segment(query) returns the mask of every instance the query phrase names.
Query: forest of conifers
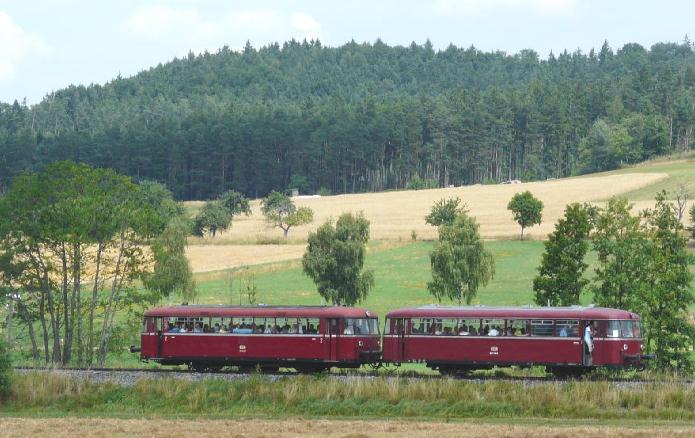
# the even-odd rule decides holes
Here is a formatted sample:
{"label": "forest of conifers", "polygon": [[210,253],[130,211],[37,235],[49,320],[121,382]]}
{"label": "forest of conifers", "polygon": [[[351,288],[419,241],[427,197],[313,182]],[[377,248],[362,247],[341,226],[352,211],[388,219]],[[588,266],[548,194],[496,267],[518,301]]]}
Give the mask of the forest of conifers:
{"label": "forest of conifers", "polygon": [[119,77],[104,85],[73,86],[50,93],[36,105],[0,103],[0,193],[6,190],[13,176],[56,160],[68,159],[117,170],[138,180],[155,180],[166,184],[178,199],[208,199],[230,188],[258,198],[275,189],[299,188],[304,194],[323,190],[335,193],[399,189],[417,181],[439,186],[553,178],[606,169],[693,147],[695,119],[695,46],[687,38],[681,43],[658,43],[648,49],[633,43],[614,50],[606,43],[598,51],[551,54],[545,60],[530,49],[513,55],[452,46],[438,51],[429,44],[391,47],[379,41],[372,44],[348,43],[339,47],[323,47],[320,42],[291,42],[235,51],[225,47],[214,54],[202,53],[159,65],[129,78]]}

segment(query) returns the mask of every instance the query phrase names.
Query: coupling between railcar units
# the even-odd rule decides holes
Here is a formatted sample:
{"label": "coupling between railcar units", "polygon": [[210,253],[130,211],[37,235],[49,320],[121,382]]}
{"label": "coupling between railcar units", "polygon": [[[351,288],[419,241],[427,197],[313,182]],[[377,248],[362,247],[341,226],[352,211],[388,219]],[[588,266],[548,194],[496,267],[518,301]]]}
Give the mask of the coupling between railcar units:
{"label": "coupling between railcar units", "polygon": [[334,367],[343,369],[358,368],[365,365],[377,369],[387,365],[422,363],[444,375],[463,375],[475,370],[512,366],[520,367],[545,366],[548,371],[557,376],[580,375],[590,370],[604,368],[643,368],[654,356],[644,354],[639,315],[619,309],[574,306],[550,308],[516,307],[462,307],[428,306],[395,310],[386,315],[381,334],[377,315],[363,308],[324,306],[183,306],[155,307],[145,313],[140,347],[131,346],[132,353],[140,353],[141,360],[158,362],[163,365],[184,365],[199,371],[216,371],[226,366],[235,366],[244,371],[260,370],[274,372],[281,368],[292,368],[300,372],[321,372]]}

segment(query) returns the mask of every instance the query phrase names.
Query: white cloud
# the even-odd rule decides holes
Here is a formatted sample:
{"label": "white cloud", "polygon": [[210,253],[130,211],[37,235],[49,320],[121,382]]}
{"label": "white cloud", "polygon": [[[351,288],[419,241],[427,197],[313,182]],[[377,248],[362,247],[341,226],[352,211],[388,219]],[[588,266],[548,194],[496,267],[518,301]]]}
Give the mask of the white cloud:
{"label": "white cloud", "polygon": [[213,21],[203,19],[196,9],[178,9],[163,5],[152,5],[138,8],[126,21],[126,28],[137,34],[154,38],[165,36],[171,34],[183,34],[195,38],[206,38],[214,36],[220,33],[219,25]]}
{"label": "white cloud", "polygon": [[320,37],[321,26],[319,22],[309,15],[302,13],[293,13],[290,18],[290,23],[293,28],[301,33],[300,37],[308,40],[317,39]]}
{"label": "white cloud", "polygon": [[432,0],[437,12],[444,15],[456,14],[469,15],[477,15],[493,13],[506,10],[529,10],[533,12],[550,15],[565,15],[571,13],[575,8],[577,0]]}
{"label": "white cloud", "polygon": [[13,77],[18,66],[23,60],[30,56],[44,53],[48,51],[48,46],[42,41],[40,37],[28,33],[18,26],[8,14],[0,11],[0,80],[5,80]]}

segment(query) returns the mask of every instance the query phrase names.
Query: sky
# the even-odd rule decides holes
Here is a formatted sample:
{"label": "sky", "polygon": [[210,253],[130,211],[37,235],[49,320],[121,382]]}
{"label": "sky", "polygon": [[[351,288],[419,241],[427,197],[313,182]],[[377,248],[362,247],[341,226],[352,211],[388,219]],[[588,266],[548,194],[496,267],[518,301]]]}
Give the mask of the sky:
{"label": "sky", "polygon": [[512,54],[524,49],[534,49],[544,58],[551,52],[598,49],[606,39],[614,50],[629,42],[636,42],[648,48],[656,42],[682,42],[686,34],[695,38],[695,1],[689,0],[392,0],[284,0],[159,0],[22,0],[0,0],[0,102],[26,99],[29,104],[38,103],[47,93],[75,84],[105,83],[119,75],[127,77],[190,52],[215,51],[225,45],[238,50],[248,41],[255,47],[291,39],[320,39],[323,45],[338,46],[353,39],[358,42],[373,42],[378,38],[390,45],[407,45],[414,41],[421,44],[429,39],[437,50],[451,45],[473,47],[487,51],[499,50]]}

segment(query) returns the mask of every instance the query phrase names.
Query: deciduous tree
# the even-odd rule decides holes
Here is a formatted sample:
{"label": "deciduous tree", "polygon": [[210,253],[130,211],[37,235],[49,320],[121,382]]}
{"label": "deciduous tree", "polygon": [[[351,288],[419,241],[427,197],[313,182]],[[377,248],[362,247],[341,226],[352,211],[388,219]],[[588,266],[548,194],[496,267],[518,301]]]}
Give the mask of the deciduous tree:
{"label": "deciduous tree", "polygon": [[267,221],[274,226],[282,229],[286,238],[291,227],[307,224],[313,222],[313,210],[307,207],[301,207],[297,208],[290,197],[277,191],[273,191],[261,202],[261,209]]}
{"label": "deciduous tree", "polygon": [[353,215],[348,212],[340,216],[334,227],[330,220],[309,235],[307,248],[302,261],[304,273],[310,277],[317,286],[319,294],[328,302],[337,305],[353,305],[365,299],[374,283],[374,278],[372,270],[363,270],[366,252],[366,244],[369,239],[369,221],[362,215]]}
{"label": "deciduous tree", "polygon": [[645,220],[644,229],[648,242],[645,255],[644,284],[639,290],[639,299],[635,307],[640,313],[644,323],[645,333],[645,347],[656,355],[656,363],[659,368],[668,368],[692,369],[691,350],[695,343],[695,327],[688,323],[688,309],[695,301],[691,289],[693,275],[689,268],[694,262],[692,255],[688,253],[685,239],[682,234],[682,225],[676,215],[676,206],[666,201],[666,194],[663,190],[657,195],[655,208],[643,211]]}
{"label": "deciduous tree", "polygon": [[432,206],[430,214],[425,218],[425,222],[436,227],[443,225],[452,225],[459,213],[467,213],[467,208],[465,203],[462,204],[460,198],[456,197],[457,198],[441,199]]}
{"label": "deciduous tree", "polygon": [[198,236],[203,237],[206,235],[216,236],[217,232],[228,229],[232,221],[232,217],[228,209],[219,201],[207,201],[201,208],[194,220],[193,233]]}
{"label": "deciduous tree", "polygon": [[544,243],[545,250],[542,256],[541,264],[538,269],[539,273],[534,279],[533,286],[535,293],[535,302],[540,305],[563,306],[578,304],[582,289],[590,282],[583,276],[588,265],[584,260],[589,247],[588,237],[591,230],[590,216],[586,209],[579,203],[569,204],[565,209],[565,215],[557,223],[554,231]]}
{"label": "deciduous tree", "polygon": [[525,228],[541,223],[542,216],[543,202],[533,196],[529,190],[524,192],[515,194],[508,204],[507,208],[513,213],[514,219],[521,227],[520,239],[523,240]]}
{"label": "deciduous tree", "polygon": [[491,253],[485,248],[479,232],[479,226],[474,218],[460,212],[451,225],[440,225],[439,230],[439,237],[431,254],[432,281],[427,283],[428,291],[439,300],[445,298],[453,300],[460,304],[465,301],[468,305],[476,295],[479,287],[484,286],[493,278],[495,271],[494,259]]}

